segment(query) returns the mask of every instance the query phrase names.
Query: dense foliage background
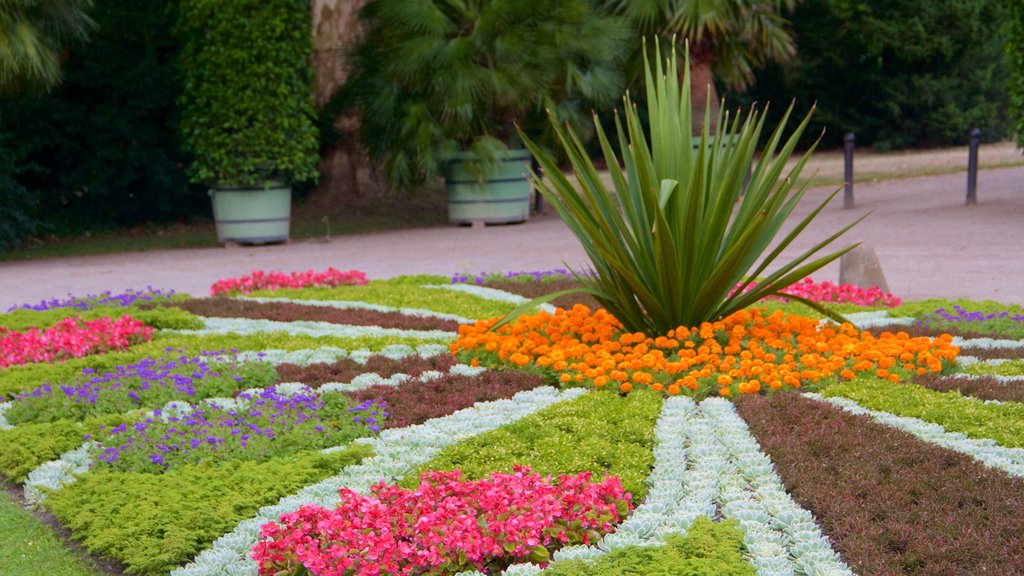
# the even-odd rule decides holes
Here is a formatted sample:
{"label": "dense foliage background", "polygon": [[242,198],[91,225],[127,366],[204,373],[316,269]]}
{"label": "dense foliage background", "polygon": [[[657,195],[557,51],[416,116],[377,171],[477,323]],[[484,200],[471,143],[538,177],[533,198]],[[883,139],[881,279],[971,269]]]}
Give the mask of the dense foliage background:
{"label": "dense foliage background", "polygon": [[90,42],[70,47],[64,61],[63,82],[50,93],[28,91],[4,96],[0,113],[0,162],[4,168],[0,184],[0,231],[0,249],[32,230],[26,225],[33,220],[52,232],[73,233],[183,217],[208,209],[201,193],[189,191],[183,171],[184,159],[177,143],[178,111],[174,101],[180,90],[175,71],[176,46],[169,32],[175,16],[169,0],[98,0],[90,15],[99,25]]}
{"label": "dense foliage background", "polygon": [[[1009,136],[1006,84],[1008,69],[1004,56],[1006,8],[1003,0],[804,0],[791,15],[797,44],[798,56],[785,65],[770,65],[758,74],[758,86],[744,99],[786,104],[795,98],[803,110],[817,102],[816,124],[826,128],[825,145],[839,146],[845,132],[855,132],[858,145],[869,145],[879,150],[964,145],[969,129],[979,127],[986,141],[998,140]],[[809,130],[808,136],[816,137],[820,130]]]}
{"label": "dense foliage background", "polygon": [[[179,136],[182,115],[177,104],[183,88],[177,65],[182,40],[171,33],[179,14],[180,0],[96,0],[86,18],[95,22],[85,42],[70,34],[41,39],[59,47],[61,83],[51,90],[16,82],[0,90],[0,251],[36,233],[72,234],[208,215],[210,208],[203,187],[190,188],[184,172],[190,161]],[[791,37],[797,50],[793,59],[758,69],[752,91],[727,94],[731,103],[774,101],[772,114],[780,115],[785,104],[796,98],[799,114],[817,102],[817,111],[804,139],[806,144],[826,127],[825,146],[839,145],[844,132],[856,132],[858,145],[890,149],[964,144],[968,129],[979,127],[985,140],[997,140],[1024,131],[1024,5],[1017,0],[810,0],[777,2],[730,0],[735,29],[757,28],[758,18],[776,27],[779,42]],[[640,8],[657,2],[629,3],[613,0],[581,0],[559,4],[574,31],[550,44],[529,38],[528,30],[511,50],[526,52],[545,46],[545,54],[566,60],[558,78],[542,81],[560,117],[585,117],[595,101],[608,101],[607,88],[630,76],[637,45],[619,55],[607,53],[625,28],[637,44],[643,31],[680,32],[668,25],[683,22],[676,18],[663,22],[641,18]],[[434,120],[399,123],[397,119],[429,113],[422,92],[378,99],[376,111],[390,130],[363,132],[364,145],[406,153],[405,174],[422,172],[421,143],[452,139],[438,136]],[[440,115],[465,116],[464,100],[444,98],[472,86],[464,77],[428,75],[426,84],[411,82],[449,105]],[[400,61],[391,72],[415,76],[437,63]],[[253,45],[240,76],[271,59]],[[11,6],[24,7],[36,0],[20,0],[15,4],[0,3],[0,24],[18,16]],[[544,116],[537,102],[528,98],[511,108],[531,110],[524,124]],[[281,0],[296,18],[310,24],[302,0]],[[581,54],[594,37],[601,38],[590,59],[570,59],[567,54]],[[729,60],[713,61],[718,81],[725,87]],[[320,113],[325,126],[332,125],[339,109],[329,106]],[[377,47],[352,45],[364,55],[381,55]],[[497,122],[510,127],[510,116],[499,106]],[[688,3],[690,7],[711,11],[713,3]],[[700,24],[711,16],[686,13]],[[407,12],[423,3],[398,3]],[[465,26],[488,28],[470,17]],[[339,136],[325,129],[320,141]],[[613,105],[595,106],[604,115]],[[76,0],[66,4],[71,8],[84,5]],[[231,94],[233,100],[242,101],[244,94]],[[532,23],[529,13],[519,19]]]}

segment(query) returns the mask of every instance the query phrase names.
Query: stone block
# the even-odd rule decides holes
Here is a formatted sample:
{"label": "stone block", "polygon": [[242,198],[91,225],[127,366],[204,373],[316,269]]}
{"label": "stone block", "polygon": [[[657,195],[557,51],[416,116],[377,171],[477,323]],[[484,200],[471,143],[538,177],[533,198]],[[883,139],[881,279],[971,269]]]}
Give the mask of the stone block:
{"label": "stone block", "polygon": [[889,289],[881,266],[875,251],[871,245],[864,243],[841,257],[840,262],[840,283],[854,285],[865,289],[869,289],[875,286],[879,287],[882,291],[888,293]]}

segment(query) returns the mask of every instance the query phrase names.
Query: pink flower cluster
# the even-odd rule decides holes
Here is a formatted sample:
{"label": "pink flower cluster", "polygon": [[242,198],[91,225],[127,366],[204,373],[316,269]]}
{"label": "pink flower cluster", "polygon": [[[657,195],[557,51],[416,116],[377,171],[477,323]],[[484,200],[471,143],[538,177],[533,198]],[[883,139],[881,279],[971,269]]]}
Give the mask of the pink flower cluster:
{"label": "pink flower cluster", "polygon": [[362,285],[368,282],[365,273],[356,270],[342,271],[330,267],[322,272],[316,272],[312,270],[305,272],[293,272],[289,274],[256,270],[247,276],[219,280],[211,286],[211,295],[240,293],[247,294],[257,290],[275,290],[285,288],[300,288],[311,286],[333,287],[344,285]]}
{"label": "pink flower cluster", "polygon": [[364,496],[347,489],[341,489],[342,504],[334,511],[311,505],[281,517],[282,526],[272,521],[262,527],[261,540],[252,550],[262,576],[292,575],[343,576],[450,574],[476,569],[492,574],[522,560],[546,563],[554,549],[568,545],[590,543],[609,533],[630,509],[630,495],[624,492],[618,477],[609,477],[599,483],[593,483],[589,472],[558,477],[554,483],[525,467],[516,467],[512,474],[492,473],[490,478],[477,481],[460,481],[460,471],[423,473],[419,487],[412,491],[382,483],[371,488],[373,496]]}
{"label": "pink flower cluster", "polygon": [[33,363],[49,362],[125,349],[131,345],[151,339],[153,328],[124,314],[117,321],[107,318],[85,321],[76,316],[66,318],[46,330],[31,328],[24,332],[14,331],[0,326],[0,367]]}
{"label": "pink flower cluster", "polygon": [[[815,302],[834,303],[850,303],[863,306],[881,306],[894,307],[900,305],[901,301],[898,297],[882,291],[879,287],[875,286],[870,289],[865,289],[849,284],[834,284],[828,281],[816,283],[810,278],[805,278],[802,282],[798,282],[782,290],[783,293],[799,296]],[[769,300],[785,300],[779,297],[770,297]],[[747,290],[753,287],[757,283],[752,283]]]}

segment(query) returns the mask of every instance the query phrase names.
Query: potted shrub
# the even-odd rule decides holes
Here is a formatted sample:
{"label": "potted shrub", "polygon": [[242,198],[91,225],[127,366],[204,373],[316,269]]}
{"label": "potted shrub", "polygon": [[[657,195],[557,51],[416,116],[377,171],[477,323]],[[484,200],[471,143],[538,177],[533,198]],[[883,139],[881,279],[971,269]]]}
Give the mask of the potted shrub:
{"label": "potted shrub", "polygon": [[182,44],[180,63],[183,82],[181,127],[185,149],[194,156],[188,172],[193,182],[210,185],[218,237],[223,242],[263,243],[288,240],[292,184],[317,178],[318,146],[315,113],[310,86],[312,80],[310,23],[307,3],[294,0],[180,0],[177,30]]}
{"label": "potted shrub", "polygon": [[481,0],[467,3],[448,0],[370,0],[359,13],[364,35],[352,54],[353,72],[338,98],[358,111],[360,138],[373,158],[382,160],[390,183],[397,188],[411,189],[439,176],[445,177],[449,198],[449,216],[452,223],[525,221],[529,212],[530,185],[526,178],[530,156],[516,134],[515,125],[543,127],[544,107],[552,108],[558,117],[577,125],[591,106],[607,104],[622,94],[621,62],[632,34],[627,21],[594,13],[590,0]]}

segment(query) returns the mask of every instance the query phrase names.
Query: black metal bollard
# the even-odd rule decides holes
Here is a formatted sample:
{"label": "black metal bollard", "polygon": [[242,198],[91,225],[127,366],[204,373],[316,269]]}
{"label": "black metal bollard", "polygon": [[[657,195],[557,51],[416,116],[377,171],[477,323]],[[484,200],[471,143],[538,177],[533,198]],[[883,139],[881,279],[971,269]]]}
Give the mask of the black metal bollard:
{"label": "black metal bollard", "polygon": [[854,202],[853,189],[854,185],[853,166],[853,162],[855,142],[855,134],[851,132],[844,135],[844,158],[845,162],[844,173],[844,203],[843,205],[845,209],[854,208]]}
{"label": "black metal bollard", "polygon": [[981,132],[979,128],[974,128],[969,133],[968,181],[967,186],[966,205],[977,205],[977,182],[978,160],[978,152],[980,144],[980,138]]}

